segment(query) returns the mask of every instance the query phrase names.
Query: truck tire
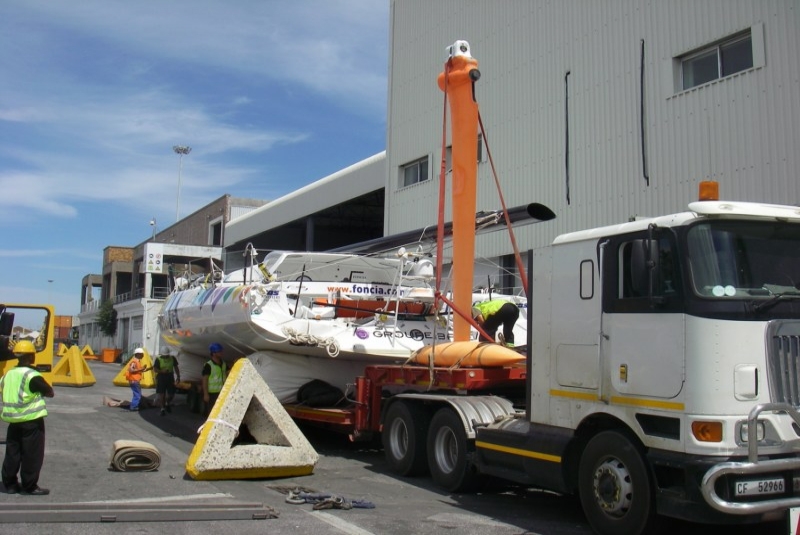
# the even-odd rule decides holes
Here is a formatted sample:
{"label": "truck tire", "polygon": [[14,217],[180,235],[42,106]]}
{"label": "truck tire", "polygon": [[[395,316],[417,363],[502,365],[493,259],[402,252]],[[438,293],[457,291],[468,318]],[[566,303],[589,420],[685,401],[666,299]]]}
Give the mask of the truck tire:
{"label": "truck tire", "polygon": [[655,514],[653,487],[647,466],[639,450],[625,434],[615,431],[605,431],[598,434],[589,441],[581,456],[579,467],[578,485],[581,504],[590,526],[600,535],[636,535],[650,532]]}
{"label": "truck tire", "polygon": [[428,437],[427,451],[428,463],[432,478],[437,485],[451,492],[461,492],[475,489],[477,477],[471,468],[469,460],[469,452],[474,450],[474,445],[468,442],[463,423],[460,417],[451,408],[442,408],[435,413],[431,421]]}
{"label": "truck tire", "polygon": [[427,461],[425,453],[425,448],[430,416],[426,411],[414,405],[402,401],[398,401],[391,405],[387,412],[381,437],[386,461],[393,473],[403,476],[421,475],[427,471]]}

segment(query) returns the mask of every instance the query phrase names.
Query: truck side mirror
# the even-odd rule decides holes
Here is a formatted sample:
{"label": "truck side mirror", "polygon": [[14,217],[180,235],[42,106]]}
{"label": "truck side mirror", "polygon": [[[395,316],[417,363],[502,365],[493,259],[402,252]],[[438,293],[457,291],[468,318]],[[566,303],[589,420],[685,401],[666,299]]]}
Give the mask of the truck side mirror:
{"label": "truck side mirror", "polygon": [[12,312],[3,311],[0,315],[0,335],[5,336],[9,336],[11,335],[14,323],[15,314]]}
{"label": "truck side mirror", "polygon": [[654,297],[655,283],[658,279],[657,275],[660,268],[659,263],[659,254],[658,241],[649,239],[642,239],[638,240],[634,240],[631,245],[631,274],[631,286],[635,295],[642,296]]}

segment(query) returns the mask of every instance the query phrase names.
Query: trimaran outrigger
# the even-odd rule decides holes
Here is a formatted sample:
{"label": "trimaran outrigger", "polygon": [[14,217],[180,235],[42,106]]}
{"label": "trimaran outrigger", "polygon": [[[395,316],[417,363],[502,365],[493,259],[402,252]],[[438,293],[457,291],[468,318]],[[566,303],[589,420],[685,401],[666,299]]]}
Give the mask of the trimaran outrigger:
{"label": "trimaran outrigger", "polygon": [[[251,265],[225,275],[210,276],[177,287],[164,303],[159,319],[163,339],[180,350],[185,379],[197,379],[210,342],[222,343],[228,359],[248,357],[281,401],[294,402],[298,387],[313,379],[322,380],[344,390],[365,364],[433,363],[437,365],[499,365],[517,363],[525,359],[520,350],[477,341],[479,328],[470,317],[472,303],[500,296],[519,305],[521,313],[515,329],[517,340],[526,340],[527,314],[525,297],[473,291],[475,235],[479,233],[507,229],[511,234],[523,287],[526,279],[513,238],[512,227],[552,219],[555,215],[545,206],[536,204],[476,214],[476,197],[478,112],[471,86],[478,72],[465,41],[455,43],[439,83],[452,110],[452,223],[444,223],[445,172],[441,173],[439,220],[437,226],[355,245],[342,252],[310,252],[272,251],[258,264],[251,246]],[[452,240],[452,291],[443,291],[443,248],[445,240]],[[423,245],[436,238],[436,266]],[[450,355],[462,355],[454,360],[439,360]],[[393,254],[373,254],[392,248]]]}

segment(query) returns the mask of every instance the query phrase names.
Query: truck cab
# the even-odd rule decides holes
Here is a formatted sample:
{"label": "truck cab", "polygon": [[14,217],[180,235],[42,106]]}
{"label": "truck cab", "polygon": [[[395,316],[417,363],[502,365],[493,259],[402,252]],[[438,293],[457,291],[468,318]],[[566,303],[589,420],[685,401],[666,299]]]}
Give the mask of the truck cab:
{"label": "truck cab", "polygon": [[702,196],[687,211],[560,235],[549,245],[533,251],[529,273],[528,340],[521,401],[496,381],[484,389],[419,392],[406,391],[371,404],[382,407],[382,437],[388,465],[398,474],[409,475],[427,470],[438,485],[454,493],[471,488],[486,475],[580,497],[588,522],[601,535],[650,534],[659,515],[708,524],[751,524],[782,519],[800,504],[800,207],[724,201]]}
{"label": "truck cab", "polygon": [[[758,522],[782,517],[789,508],[800,506],[800,290],[800,207],[707,200],[690,203],[687,211],[559,236],[552,245],[534,252],[531,287],[530,400],[524,419],[518,415],[476,430],[478,470],[579,495],[589,521],[599,533],[646,533],[656,514],[709,523]],[[500,450],[513,444],[520,449],[508,453]]]}

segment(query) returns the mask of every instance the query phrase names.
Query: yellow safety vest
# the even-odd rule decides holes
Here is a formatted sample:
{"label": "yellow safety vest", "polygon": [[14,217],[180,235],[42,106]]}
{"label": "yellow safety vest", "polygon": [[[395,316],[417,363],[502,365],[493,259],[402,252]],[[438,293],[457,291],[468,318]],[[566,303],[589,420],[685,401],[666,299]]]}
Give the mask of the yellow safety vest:
{"label": "yellow safety vest", "polygon": [[0,390],[2,394],[3,407],[0,419],[10,423],[18,423],[32,421],[47,416],[45,401],[41,393],[34,393],[30,391],[30,380],[42,375],[34,369],[26,367],[17,367],[8,371],[0,380]]}
{"label": "yellow safety vest", "polygon": [[509,302],[505,300],[501,299],[496,299],[494,300],[485,301],[477,303],[473,306],[478,309],[478,310],[485,320],[490,316],[496,313],[504,305]]}
{"label": "yellow safety vest", "polygon": [[208,381],[208,389],[209,393],[219,393],[223,386],[225,378],[226,364],[224,361],[219,366],[210,359],[208,362],[211,372]]}
{"label": "yellow safety vest", "polygon": [[157,358],[158,366],[158,373],[172,373],[174,370],[174,360],[172,356],[161,356]]}

